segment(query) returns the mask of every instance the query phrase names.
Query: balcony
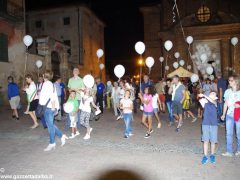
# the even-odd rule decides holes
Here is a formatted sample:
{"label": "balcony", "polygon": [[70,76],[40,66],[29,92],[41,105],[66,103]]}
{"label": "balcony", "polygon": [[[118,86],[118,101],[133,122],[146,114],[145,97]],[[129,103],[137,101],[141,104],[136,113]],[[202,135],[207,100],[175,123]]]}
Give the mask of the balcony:
{"label": "balcony", "polygon": [[5,18],[3,19],[9,20],[15,22],[23,21],[24,14],[23,1],[24,0],[0,0],[0,18]]}

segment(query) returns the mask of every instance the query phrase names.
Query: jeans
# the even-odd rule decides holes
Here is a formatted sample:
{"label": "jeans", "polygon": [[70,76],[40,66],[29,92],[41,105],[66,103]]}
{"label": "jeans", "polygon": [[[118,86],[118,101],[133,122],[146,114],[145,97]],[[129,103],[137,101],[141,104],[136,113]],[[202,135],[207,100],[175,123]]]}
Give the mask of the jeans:
{"label": "jeans", "polygon": [[174,122],[173,112],[172,101],[167,101],[166,103],[169,115],[169,120],[170,122]]}
{"label": "jeans", "polygon": [[233,140],[234,128],[234,124],[236,128],[237,144],[237,151],[240,151],[240,121],[236,122],[234,120],[232,116],[227,115],[226,118],[226,140],[227,152],[232,153],[233,153]]}
{"label": "jeans", "polygon": [[47,128],[47,126],[44,116],[43,116],[39,119],[41,119],[41,122],[44,128]]}
{"label": "jeans", "polygon": [[224,102],[220,103],[218,101],[217,107],[218,117],[218,121],[219,123],[222,122],[221,117],[223,113],[223,108]]}
{"label": "jeans", "polygon": [[50,108],[46,108],[44,115],[45,120],[47,125],[50,138],[50,144],[54,144],[55,142],[55,135],[56,135],[60,138],[61,138],[63,134],[62,133],[58,128],[55,124],[54,126],[54,110],[53,112]]}
{"label": "jeans", "polygon": [[125,136],[129,136],[130,133],[131,135],[132,131],[131,123],[132,119],[132,113],[124,113],[123,117],[125,124],[125,134],[124,132]]}

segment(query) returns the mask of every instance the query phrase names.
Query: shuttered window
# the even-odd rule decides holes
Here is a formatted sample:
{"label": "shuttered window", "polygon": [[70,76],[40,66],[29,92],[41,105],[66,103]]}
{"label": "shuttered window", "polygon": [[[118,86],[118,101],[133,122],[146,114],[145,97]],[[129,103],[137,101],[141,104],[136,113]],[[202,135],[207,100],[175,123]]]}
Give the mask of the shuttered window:
{"label": "shuttered window", "polygon": [[0,62],[8,62],[8,36],[6,34],[0,33]]}

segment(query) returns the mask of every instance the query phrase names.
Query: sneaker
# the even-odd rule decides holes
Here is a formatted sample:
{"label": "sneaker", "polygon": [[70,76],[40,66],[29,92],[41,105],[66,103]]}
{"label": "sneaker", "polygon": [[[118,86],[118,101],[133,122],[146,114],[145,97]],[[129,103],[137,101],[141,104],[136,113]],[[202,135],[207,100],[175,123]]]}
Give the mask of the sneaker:
{"label": "sneaker", "polygon": [[153,129],[151,129],[149,133],[151,133],[149,134],[153,133]]}
{"label": "sneaker", "polygon": [[240,156],[240,151],[237,151],[235,154],[235,156]]}
{"label": "sneaker", "polygon": [[208,162],[208,157],[206,156],[204,156],[201,162],[203,166],[204,165]]}
{"label": "sneaker", "polygon": [[216,163],[216,160],[214,155],[211,155],[210,158],[210,162],[214,164]]}
{"label": "sneaker", "polygon": [[177,127],[175,131],[177,132],[181,131],[180,130],[179,126],[178,129]]}
{"label": "sneaker", "polygon": [[150,137],[150,133],[147,133],[144,138],[149,138]]}
{"label": "sneaker", "polygon": [[127,139],[130,137],[126,135],[125,136],[124,134],[124,138]]}
{"label": "sneaker", "polygon": [[80,132],[78,131],[77,130],[75,136],[81,135],[80,134]]}
{"label": "sneaker", "polygon": [[196,116],[194,119],[193,117],[192,123],[196,122],[197,120]]}
{"label": "sneaker", "polygon": [[12,118],[15,119],[17,117],[14,115],[12,115]]}
{"label": "sneaker", "polygon": [[19,121],[19,117],[16,117],[16,120]]}
{"label": "sneaker", "polygon": [[72,132],[71,136],[69,136],[69,139],[71,139],[75,138],[75,136]]}
{"label": "sneaker", "polygon": [[90,135],[88,134],[86,134],[83,139],[86,140],[90,139]]}
{"label": "sneaker", "polygon": [[134,134],[133,133],[129,133],[129,136],[133,136]]}
{"label": "sneaker", "polygon": [[157,128],[161,128],[161,123],[158,123],[158,124]]}
{"label": "sneaker", "polygon": [[232,153],[226,152],[221,154],[223,155],[222,156],[228,157],[232,157],[234,155]]}
{"label": "sneaker", "polygon": [[120,116],[118,116],[116,120],[118,121],[118,120],[122,119],[122,118],[121,114]]}

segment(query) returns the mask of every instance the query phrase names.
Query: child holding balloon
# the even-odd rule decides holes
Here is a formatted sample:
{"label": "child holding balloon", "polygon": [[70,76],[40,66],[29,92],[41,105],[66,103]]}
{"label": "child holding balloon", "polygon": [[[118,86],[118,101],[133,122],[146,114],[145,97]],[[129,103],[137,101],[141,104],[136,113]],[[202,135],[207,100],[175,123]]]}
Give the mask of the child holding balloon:
{"label": "child holding balloon", "polygon": [[70,137],[68,138],[72,139],[78,135],[80,134],[77,130],[77,114],[79,105],[78,101],[76,97],[76,91],[71,91],[69,98],[67,102],[66,104],[65,102],[64,109],[66,113],[69,113],[70,121],[70,126],[72,130],[72,133]]}

